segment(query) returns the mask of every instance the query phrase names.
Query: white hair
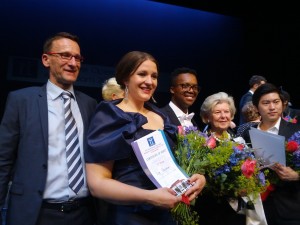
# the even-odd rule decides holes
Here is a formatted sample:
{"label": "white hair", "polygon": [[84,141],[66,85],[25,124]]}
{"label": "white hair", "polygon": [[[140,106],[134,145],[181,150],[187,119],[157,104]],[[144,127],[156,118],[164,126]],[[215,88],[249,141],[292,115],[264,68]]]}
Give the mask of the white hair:
{"label": "white hair", "polygon": [[235,106],[233,97],[224,92],[219,92],[217,93],[216,93],[207,97],[202,104],[201,108],[200,109],[200,116],[202,120],[205,124],[208,124],[208,118],[211,113],[213,108],[218,104],[225,102],[229,104],[229,106],[231,114],[231,119],[233,119],[236,112],[236,108]]}

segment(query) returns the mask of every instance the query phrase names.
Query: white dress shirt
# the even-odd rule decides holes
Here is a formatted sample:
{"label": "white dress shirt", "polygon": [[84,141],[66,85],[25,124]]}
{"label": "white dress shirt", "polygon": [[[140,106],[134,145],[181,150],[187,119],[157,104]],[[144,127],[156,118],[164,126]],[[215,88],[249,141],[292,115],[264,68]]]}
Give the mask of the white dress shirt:
{"label": "white dress shirt", "polygon": [[194,126],[192,122],[191,121],[192,117],[193,119],[194,113],[189,113],[191,114],[185,113],[180,109],[171,101],[170,101],[169,105],[172,109],[179,120],[182,126],[191,127],[189,126]]}

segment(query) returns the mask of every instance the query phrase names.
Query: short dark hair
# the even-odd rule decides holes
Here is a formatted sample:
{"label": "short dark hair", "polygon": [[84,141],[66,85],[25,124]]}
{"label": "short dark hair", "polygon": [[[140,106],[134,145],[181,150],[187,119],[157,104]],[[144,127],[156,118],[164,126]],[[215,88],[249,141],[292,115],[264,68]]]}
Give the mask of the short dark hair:
{"label": "short dark hair", "polygon": [[249,80],[249,85],[251,89],[255,84],[261,84],[261,81],[265,81],[263,82],[267,83],[267,79],[263,76],[259,75],[253,75]]}
{"label": "short dark hair", "polygon": [[257,108],[259,103],[259,102],[262,96],[271,93],[277,93],[279,96],[282,102],[284,102],[284,99],[282,95],[280,90],[274,85],[270,83],[266,83],[261,85],[256,89],[252,97],[253,106],[254,104]]}
{"label": "short dark hair", "polygon": [[43,53],[46,53],[51,51],[53,41],[58,40],[64,38],[70,39],[74,41],[79,45],[79,38],[77,36],[67,32],[60,32],[58,33],[57,33],[50,37],[46,40],[43,46]]}
{"label": "short dark hair", "polygon": [[290,100],[290,95],[287,91],[281,90],[281,94],[283,97],[284,101],[285,101],[289,102]]}
{"label": "short dark hair", "polygon": [[155,58],[150,54],[145,52],[137,51],[131,51],[124,55],[119,62],[116,68],[116,73],[115,75],[117,83],[121,86],[122,89],[125,89],[125,85],[124,81],[127,81],[129,78],[137,69],[144,61],[149,60],[153,61],[156,65],[158,70],[158,64]]}
{"label": "short dark hair", "polygon": [[198,77],[196,70],[186,67],[179,67],[181,68],[176,68],[171,74],[171,86],[177,85],[176,84],[176,79],[180,74],[187,73],[193,74],[197,79],[198,81],[198,79],[197,75]]}

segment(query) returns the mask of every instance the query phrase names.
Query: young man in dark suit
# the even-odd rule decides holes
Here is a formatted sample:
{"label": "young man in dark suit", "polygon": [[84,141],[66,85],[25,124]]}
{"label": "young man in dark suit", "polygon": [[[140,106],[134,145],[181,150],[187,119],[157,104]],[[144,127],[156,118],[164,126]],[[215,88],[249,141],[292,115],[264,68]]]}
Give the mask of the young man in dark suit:
{"label": "young man in dark suit", "polygon": [[178,68],[173,71],[171,75],[171,84],[170,91],[172,96],[171,100],[168,104],[161,108],[161,109],[169,118],[172,123],[177,126],[198,126],[193,118],[194,113],[189,113],[188,108],[192,106],[196,99],[200,90],[197,79],[197,72],[191,68],[181,67],[183,68]]}
{"label": "young man in dark suit", "polygon": [[[296,225],[300,224],[300,178],[299,173],[288,166],[284,166],[278,163],[271,168],[274,170],[281,181],[275,188],[263,203],[265,214],[267,219],[268,225]],[[263,131],[284,136],[287,141],[295,132],[300,131],[300,125],[295,123],[288,122],[282,119],[282,113],[284,109],[284,104],[283,106],[284,99],[279,89],[270,83],[266,83],[257,88],[253,95],[252,101],[254,106],[256,107],[261,117],[261,122],[257,125],[253,126]],[[243,133],[246,143],[251,143],[249,132],[249,129]]]}
{"label": "young man in dark suit", "polygon": [[[9,181],[12,182],[9,195],[7,219],[7,223],[11,225],[48,225],[52,224],[61,225],[71,224],[76,225],[94,225],[93,205],[86,182],[83,152],[86,147],[86,133],[90,118],[96,106],[96,100],[74,89],[73,85],[79,74],[83,57],[81,56],[78,37],[65,32],[61,32],[47,39],[44,45],[42,57],[42,64],[49,69],[49,80],[44,86],[26,88],[9,93],[3,118],[0,127],[0,207],[3,207]],[[71,114],[68,110],[68,116],[72,116],[72,136],[72,142],[67,146],[66,132],[68,135],[70,131],[65,131],[65,105],[63,95],[66,91],[70,96]],[[68,166],[67,151],[74,143],[78,172],[78,178],[71,177]],[[71,178],[75,184],[69,184]]]}

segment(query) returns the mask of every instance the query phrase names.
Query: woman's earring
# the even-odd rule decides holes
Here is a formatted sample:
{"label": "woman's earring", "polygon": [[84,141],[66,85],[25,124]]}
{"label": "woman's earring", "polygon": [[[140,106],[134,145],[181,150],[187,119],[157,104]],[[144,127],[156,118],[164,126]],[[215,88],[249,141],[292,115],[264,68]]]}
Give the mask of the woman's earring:
{"label": "woman's earring", "polygon": [[128,88],[129,87],[125,86],[124,96],[124,100],[128,100]]}
{"label": "woman's earring", "polygon": [[158,103],[157,102],[154,98],[153,95],[151,98],[154,103]]}

